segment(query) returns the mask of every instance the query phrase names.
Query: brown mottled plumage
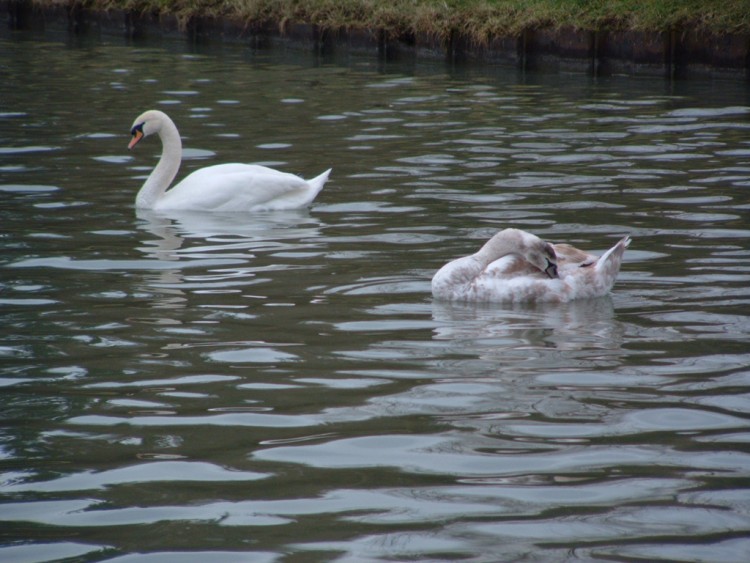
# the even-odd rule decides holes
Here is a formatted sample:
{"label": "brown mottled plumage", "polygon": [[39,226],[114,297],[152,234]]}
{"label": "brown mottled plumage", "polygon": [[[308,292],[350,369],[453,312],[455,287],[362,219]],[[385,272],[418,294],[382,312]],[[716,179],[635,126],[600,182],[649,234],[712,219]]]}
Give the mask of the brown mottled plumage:
{"label": "brown mottled plumage", "polygon": [[624,251],[630,243],[630,238],[626,236],[600,258],[567,244],[550,244],[532,234],[516,229],[505,229],[494,236],[475,254],[449,262],[436,273],[432,281],[432,291],[435,298],[457,301],[536,302],[564,302],[576,299],[598,297],[610,291],[618,274]]}

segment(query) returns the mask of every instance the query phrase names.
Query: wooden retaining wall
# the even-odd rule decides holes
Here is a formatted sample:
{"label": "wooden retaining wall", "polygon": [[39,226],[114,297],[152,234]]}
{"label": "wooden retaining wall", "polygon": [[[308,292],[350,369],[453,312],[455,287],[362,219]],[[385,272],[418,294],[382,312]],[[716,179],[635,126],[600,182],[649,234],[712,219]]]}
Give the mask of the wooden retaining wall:
{"label": "wooden retaining wall", "polygon": [[247,43],[257,48],[272,48],[280,43],[323,55],[342,50],[369,54],[388,60],[411,57],[462,63],[474,63],[510,66],[525,70],[539,70],[563,72],[582,72],[595,75],[623,74],[660,76],[670,78],[712,77],[750,80],[750,33],[710,34],[684,29],[662,32],[620,31],[616,30],[588,31],[566,28],[529,29],[517,36],[495,37],[480,44],[457,32],[443,38],[426,35],[408,35],[392,36],[387,30],[362,28],[323,30],[314,25],[301,23],[245,22],[228,19],[196,18],[183,21],[174,16],[121,11],[91,12],[63,1],[43,8],[29,0],[0,0],[0,21],[5,33],[22,30],[40,33],[95,34],[118,34],[134,40],[143,37],[177,37],[193,42],[231,41]]}

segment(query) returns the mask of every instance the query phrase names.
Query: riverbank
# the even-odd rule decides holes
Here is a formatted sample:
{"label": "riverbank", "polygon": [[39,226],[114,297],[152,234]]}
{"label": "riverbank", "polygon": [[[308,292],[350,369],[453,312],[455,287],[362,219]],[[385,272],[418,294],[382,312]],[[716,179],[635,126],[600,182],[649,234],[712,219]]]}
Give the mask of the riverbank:
{"label": "riverbank", "polygon": [[384,58],[417,57],[511,65],[524,69],[577,71],[600,75],[617,73],[661,75],[672,77],[717,76],[750,77],[750,9],[747,0],[604,0],[597,1],[553,0],[459,0],[438,2],[434,0],[394,0],[388,3],[363,0],[226,0],[222,1],[200,0],[1,0],[10,28],[33,28],[64,20],[73,34],[94,31],[124,33],[131,37],[159,34],[181,34],[194,41],[208,40],[247,41],[260,48],[281,41],[322,52],[340,49],[371,51]]}

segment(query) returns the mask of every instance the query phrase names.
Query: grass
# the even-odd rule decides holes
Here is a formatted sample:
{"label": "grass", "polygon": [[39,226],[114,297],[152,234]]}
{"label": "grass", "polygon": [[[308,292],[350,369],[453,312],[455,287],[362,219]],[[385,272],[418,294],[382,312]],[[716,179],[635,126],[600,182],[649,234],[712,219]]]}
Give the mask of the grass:
{"label": "grass", "polygon": [[[647,31],[692,30],[717,34],[750,32],[750,0],[73,0],[93,10],[123,9],[145,12],[169,13],[185,19],[196,16],[229,17],[249,22],[310,23],[325,29],[358,28],[382,29],[391,34],[420,33],[443,37],[456,30],[482,43],[493,36],[518,35],[522,30],[532,28],[568,27],[586,30],[630,30]],[[42,5],[56,0],[34,0]]]}

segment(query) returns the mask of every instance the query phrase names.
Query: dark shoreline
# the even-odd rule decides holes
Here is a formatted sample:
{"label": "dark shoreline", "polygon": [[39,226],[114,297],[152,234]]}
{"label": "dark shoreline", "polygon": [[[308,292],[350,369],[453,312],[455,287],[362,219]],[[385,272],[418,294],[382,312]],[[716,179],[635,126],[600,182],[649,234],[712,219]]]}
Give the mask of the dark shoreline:
{"label": "dark shoreline", "polygon": [[170,37],[195,42],[242,42],[257,48],[272,48],[279,43],[322,54],[343,50],[370,54],[384,60],[412,58],[459,63],[493,64],[512,68],[553,72],[576,72],[599,76],[618,74],[661,77],[669,79],[697,78],[750,79],[750,33],[720,34],[684,29],[667,32],[627,31],[592,31],[552,27],[526,30],[517,36],[494,37],[481,45],[459,32],[452,32],[448,38],[411,34],[393,37],[384,29],[355,28],[325,29],[308,23],[246,22],[227,18],[193,17],[184,21],[173,15],[138,13],[123,10],[89,11],[77,3],[60,3],[44,6],[25,0],[0,0],[0,20],[6,32],[22,31],[76,35],[118,35],[129,39]]}

